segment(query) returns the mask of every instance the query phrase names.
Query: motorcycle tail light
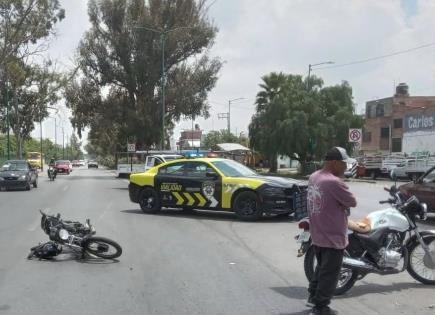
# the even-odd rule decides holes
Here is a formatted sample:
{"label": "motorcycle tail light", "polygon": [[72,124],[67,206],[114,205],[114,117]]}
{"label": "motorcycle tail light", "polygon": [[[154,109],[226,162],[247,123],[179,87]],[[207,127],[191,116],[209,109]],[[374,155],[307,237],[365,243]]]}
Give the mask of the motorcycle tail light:
{"label": "motorcycle tail light", "polygon": [[300,221],[298,225],[299,229],[308,230],[309,230],[309,222],[307,221]]}

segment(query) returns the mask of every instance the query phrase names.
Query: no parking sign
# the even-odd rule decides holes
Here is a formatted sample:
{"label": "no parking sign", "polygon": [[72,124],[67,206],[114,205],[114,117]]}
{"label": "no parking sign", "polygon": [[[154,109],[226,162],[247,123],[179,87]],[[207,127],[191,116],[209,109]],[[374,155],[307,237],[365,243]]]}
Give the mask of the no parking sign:
{"label": "no parking sign", "polygon": [[362,139],[362,129],[349,129],[349,142],[357,143],[361,143]]}

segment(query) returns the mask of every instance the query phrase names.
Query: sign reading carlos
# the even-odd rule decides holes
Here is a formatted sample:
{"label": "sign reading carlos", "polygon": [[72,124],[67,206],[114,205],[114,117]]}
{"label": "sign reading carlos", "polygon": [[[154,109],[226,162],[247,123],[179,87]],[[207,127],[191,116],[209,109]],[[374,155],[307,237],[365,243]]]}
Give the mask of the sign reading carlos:
{"label": "sign reading carlos", "polygon": [[407,115],[405,118],[405,123],[404,125],[405,131],[412,132],[412,131],[431,130],[435,130],[435,115],[416,114],[414,115]]}

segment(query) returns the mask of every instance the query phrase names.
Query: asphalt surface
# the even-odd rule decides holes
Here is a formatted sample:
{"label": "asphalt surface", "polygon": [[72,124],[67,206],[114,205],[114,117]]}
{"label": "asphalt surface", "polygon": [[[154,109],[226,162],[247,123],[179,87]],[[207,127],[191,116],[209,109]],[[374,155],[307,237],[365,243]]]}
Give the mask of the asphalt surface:
{"label": "asphalt surface", "polygon": [[[71,175],[59,175],[54,183],[42,174],[39,179],[39,187],[30,191],[0,192],[0,314],[209,314],[309,314],[305,305],[307,281],[303,272],[303,260],[296,257],[298,247],[293,238],[298,233],[297,224],[287,219],[267,218],[258,222],[247,223],[238,221],[232,214],[203,212],[188,214],[179,211],[167,210],[158,215],[144,215],[137,205],[129,201],[126,179],[116,179],[111,171],[80,168],[73,171]],[[344,314],[435,314],[435,287],[425,286],[415,281],[405,272],[397,275],[385,276],[370,275],[357,283],[348,294],[335,299],[332,306]],[[41,229],[38,208],[54,214],[58,212],[66,219],[84,221],[89,217],[96,228],[98,235],[115,239],[123,248],[123,255],[116,261],[103,261],[95,259],[80,261],[72,253],[63,253],[53,261],[26,260],[29,248],[48,239]],[[380,184],[353,182],[349,184],[358,197],[359,205],[351,214],[355,217],[362,217],[369,212],[381,208],[376,202],[387,197]],[[426,225],[435,230],[435,224],[433,219]]]}

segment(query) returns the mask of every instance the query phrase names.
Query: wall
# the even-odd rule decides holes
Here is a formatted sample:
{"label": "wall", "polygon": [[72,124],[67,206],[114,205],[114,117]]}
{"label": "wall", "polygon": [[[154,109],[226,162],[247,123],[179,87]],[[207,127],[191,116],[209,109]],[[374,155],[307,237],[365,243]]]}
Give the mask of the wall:
{"label": "wall", "polygon": [[410,153],[415,152],[424,152],[428,151],[433,154],[435,153],[435,131],[417,131],[415,132],[405,132],[403,136],[403,140],[402,144],[403,148],[403,152],[410,154]]}

